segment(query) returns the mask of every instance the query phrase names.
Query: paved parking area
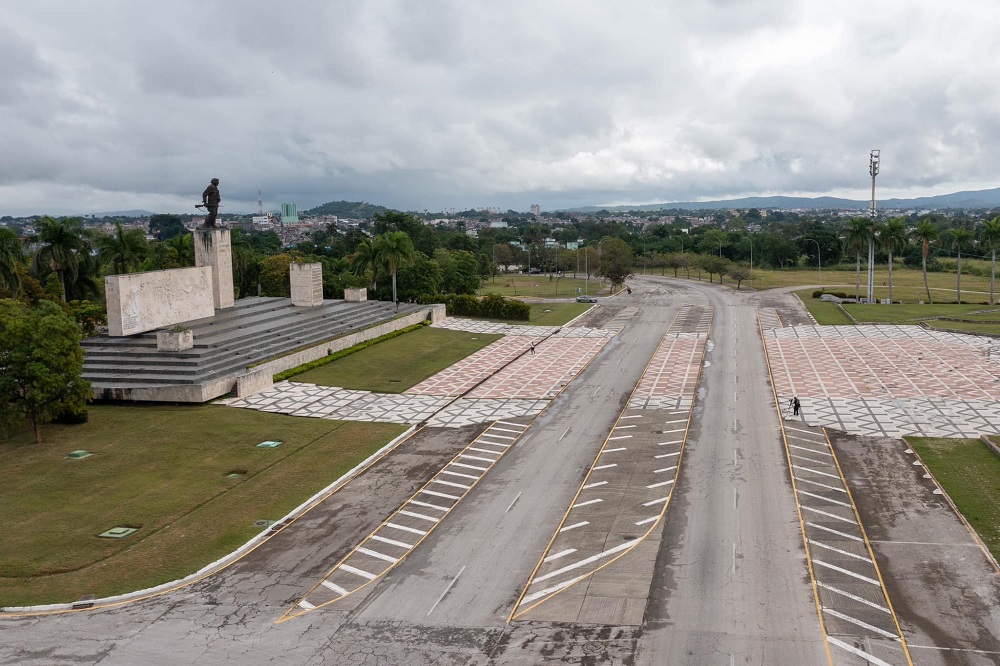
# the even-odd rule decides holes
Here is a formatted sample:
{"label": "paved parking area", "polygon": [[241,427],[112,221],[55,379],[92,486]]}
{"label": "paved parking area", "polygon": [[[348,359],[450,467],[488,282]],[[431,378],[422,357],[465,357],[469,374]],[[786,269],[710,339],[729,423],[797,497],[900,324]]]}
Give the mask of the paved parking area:
{"label": "paved parking area", "polygon": [[761,321],[775,388],[784,405],[792,396],[800,397],[803,421],[858,435],[898,437],[906,435],[945,437],[975,437],[985,433],[1000,433],[1000,344],[991,339],[929,330],[914,326],[800,326],[764,329],[769,320],[762,315]]}

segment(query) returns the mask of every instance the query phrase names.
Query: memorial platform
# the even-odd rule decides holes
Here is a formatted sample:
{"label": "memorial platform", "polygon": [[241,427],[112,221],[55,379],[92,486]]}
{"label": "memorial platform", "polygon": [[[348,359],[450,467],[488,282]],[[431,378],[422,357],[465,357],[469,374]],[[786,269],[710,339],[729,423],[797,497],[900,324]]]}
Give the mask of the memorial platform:
{"label": "memorial platform", "polygon": [[341,300],[325,300],[317,307],[297,307],[287,298],[256,297],[238,300],[232,307],[217,310],[214,316],[187,322],[182,326],[193,333],[194,347],[181,351],[157,351],[157,330],[125,337],[96,336],[83,341],[85,356],[83,375],[93,386],[95,399],[134,401],[205,402],[234,391],[237,378],[252,366],[344,336],[377,327],[393,329],[409,325],[416,315],[438,306],[400,304],[398,314],[393,303],[381,301],[348,302]]}

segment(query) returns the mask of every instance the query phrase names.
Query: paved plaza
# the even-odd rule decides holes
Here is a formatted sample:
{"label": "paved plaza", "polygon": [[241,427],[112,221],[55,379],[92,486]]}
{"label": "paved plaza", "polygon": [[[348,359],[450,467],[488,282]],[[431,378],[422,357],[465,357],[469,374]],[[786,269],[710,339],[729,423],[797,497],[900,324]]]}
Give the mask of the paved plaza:
{"label": "paved plaza", "polygon": [[222,401],[229,406],[299,416],[330,419],[411,424],[425,423],[430,426],[457,427],[503,419],[537,415],[585,368],[615,334],[617,330],[580,327],[545,327],[512,325],[464,320],[447,319],[440,327],[473,333],[500,334],[505,336],[400,394],[384,394],[286,381],[246,398]]}
{"label": "paved plaza", "polygon": [[761,323],[776,391],[783,405],[794,395],[801,400],[803,421],[859,435],[898,437],[905,435],[944,437],[970,437],[1000,433],[1000,344],[989,338],[930,330],[915,326],[886,325],[870,326],[799,326],[780,328],[763,328],[773,319],[762,314]]}

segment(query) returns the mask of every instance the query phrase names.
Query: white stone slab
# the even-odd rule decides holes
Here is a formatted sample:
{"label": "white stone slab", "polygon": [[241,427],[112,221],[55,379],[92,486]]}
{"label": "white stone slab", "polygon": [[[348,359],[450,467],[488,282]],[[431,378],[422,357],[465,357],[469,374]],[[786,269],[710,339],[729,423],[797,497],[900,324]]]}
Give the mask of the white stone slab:
{"label": "white stone slab", "polygon": [[290,286],[292,305],[304,307],[315,307],[323,304],[322,279],[322,263],[293,263],[289,265],[290,275]]}
{"label": "white stone slab", "polygon": [[108,335],[117,337],[137,334],[163,327],[213,316],[214,308],[211,267],[191,267],[143,273],[105,276],[106,301],[108,313]]}

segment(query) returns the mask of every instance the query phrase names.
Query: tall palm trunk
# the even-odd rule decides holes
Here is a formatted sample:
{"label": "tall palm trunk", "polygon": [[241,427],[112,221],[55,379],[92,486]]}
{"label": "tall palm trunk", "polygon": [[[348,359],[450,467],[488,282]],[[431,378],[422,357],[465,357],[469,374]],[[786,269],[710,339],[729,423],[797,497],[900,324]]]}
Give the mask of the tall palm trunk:
{"label": "tall palm trunk", "polygon": [[893,255],[891,249],[888,252],[888,297],[890,305],[893,301],[893,284],[892,279],[893,259]]}
{"label": "tall palm trunk", "polygon": [[925,291],[926,291],[929,304],[933,304],[933,302],[929,288],[927,270],[927,257],[929,249],[929,244],[927,240],[924,240],[922,250],[922,265],[923,279],[925,286]]}

